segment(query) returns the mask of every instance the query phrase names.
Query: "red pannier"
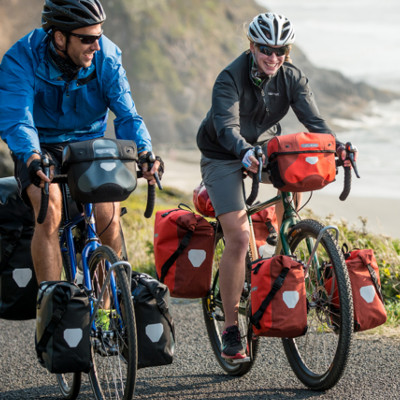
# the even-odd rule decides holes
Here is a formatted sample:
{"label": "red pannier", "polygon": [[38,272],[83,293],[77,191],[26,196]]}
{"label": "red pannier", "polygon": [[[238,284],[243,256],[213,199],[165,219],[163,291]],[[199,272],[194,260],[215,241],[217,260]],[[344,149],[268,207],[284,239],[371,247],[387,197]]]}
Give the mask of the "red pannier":
{"label": "red pannier", "polygon": [[[352,288],[354,315],[354,332],[362,331],[374,328],[385,323],[387,318],[387,314],[385,309],[381,290],[379,272],[378,266],[372,249],[354,250],[346,253],[347,246],[344,246],[345,252],[344,254],[348,270]],[[334,279],[328,278],[325,284],[325,287],[329,296],[332,300],[333,306],[340,311],[340,305],[337,287],[334,283]]]}
{"label": "red pannier", "polygon": [[214,228],[204,217],[187,210],[179,208],[170,210],[158,211],[155,217],[154,240],[154,252],[157,278],[168,286],[172,297],[189,298],[201,298],[206,296],[211,284],[211,273],[214,248]]}
{"label": "red pannier", "polygon": [[271,227],[275,229],[276,232],[278,232],[278,226],[277,219],[275,211],[275,206],[271,206],[254,214],[251,216],[256,243],[257,248],[259,257],[263,257],[263,247],[266,245],[268,236],[270,235],[270,231]]}
{"label": "red pannier", "polygon": [[267,169],[270,175],[271,181],[275,187],[282,191],[299,192],[311,191],[320,189],[335,180],[336,172],[335,156],[336,148],[336,142],[335,137],[331,134],[309,133],[302,132],[292,134],[277,136],[273,137],[267,144],[267,154],[268,162]]}
{"label": "red pannier", "polygon": [[261,259],[253,263],[251,274],[251,321],[254,333],[259,336],[282,337],[296,337],[304,334],[307,329],[307,305],[304,272],[303,265],[291,257],[283,255],[278,255],[268,259]]}

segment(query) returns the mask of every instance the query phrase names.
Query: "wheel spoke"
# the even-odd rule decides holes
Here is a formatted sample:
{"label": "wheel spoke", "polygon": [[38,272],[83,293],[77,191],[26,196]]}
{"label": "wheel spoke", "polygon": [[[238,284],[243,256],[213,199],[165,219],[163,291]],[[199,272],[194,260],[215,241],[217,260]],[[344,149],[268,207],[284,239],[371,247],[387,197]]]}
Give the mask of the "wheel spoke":
{"label": "wheel spoke", "polygon": [[118,258],[112,249],[106,246],[100,246],[92,255],[89,262],[92,284],[92,295],[93,305],[99,305],[92,327],[92,344],[93,366],[89,376],[96,399],[131,399],[133,395],[136,377],[137,363],[137,353],[136,330],[132,299],[125,271],[122,266],[116,266],[111,275],[111,279],[106,280],[107,273],[111,265],[117,262]]}

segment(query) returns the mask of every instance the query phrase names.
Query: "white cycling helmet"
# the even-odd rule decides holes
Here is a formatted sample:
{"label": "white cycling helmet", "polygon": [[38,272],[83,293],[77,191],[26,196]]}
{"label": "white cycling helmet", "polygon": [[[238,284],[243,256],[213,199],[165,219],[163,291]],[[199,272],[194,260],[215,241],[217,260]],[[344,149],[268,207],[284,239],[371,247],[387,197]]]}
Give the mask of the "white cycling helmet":
{"label": "white cycling helmet", "polygon": [[248,37],[250,41],[259,44],[282,46],[288,45],[294,43],[295,37],[294,29],[290,21],[285,16],[274,13],[264,13],[256,16],[249,25],[248,32]]}

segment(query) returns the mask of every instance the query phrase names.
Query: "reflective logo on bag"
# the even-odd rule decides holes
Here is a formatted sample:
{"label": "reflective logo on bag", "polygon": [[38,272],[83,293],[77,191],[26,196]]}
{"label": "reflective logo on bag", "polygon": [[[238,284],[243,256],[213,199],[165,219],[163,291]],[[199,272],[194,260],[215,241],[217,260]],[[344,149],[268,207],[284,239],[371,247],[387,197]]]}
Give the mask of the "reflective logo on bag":
{"label": "reflective logo on bag", "polygon": [[78,345],[82,339],[83,335],[83,332],[81,328],[74,328],[70,329],[65,329],[63,335],[64,339],[70,348],[74,348],[78,346]]}
{"label": "reflective logo on bag", "polygon": [[150,324],[146,326],[145,331],[147,337],[154,343],[158,342],[162,336],[164,331],[164,327],[161,323],[157,323],[155,324]]}
{"label": "reflective logo on bag", "polygon": [[189,260],[193,266],[194,267],[200,267],[206,258],[206,251],[201,249],[191,249],[190,251],[189,249],[188,256]]}
{"label": "reflective logo on bag", "polygon": [[296,291],[286,291],[284,292],[283,293],[283,300],[289,309],[294,309],[297,304],[299,300],[299,293]]}
{"label": "reflective logo on bag", "polygon": [[27,286],[30,281],[32,277],[32,270],[29,268],[21,268],[13,270],[12,275],[12,276],[18,287],[23,288]]}
{"label": "reflective logo on bag", "polygon": [[100,167],[104,170],[108,172],[113,170],[115,169],[117,164],[114,162],[105,161],[100,163]]}
{"label": "reflective logo on bag", "polygon": [[360,290],[360,294],[363,299],[368,303],[372,303],[375,297],[375,289],[373,285],[368,285],[370,286],[361,287]]}
{"label": "reflective logo on bag", "polygon": [[314,157],[316,156],[312,157],[307,157],[306,156],[305,161],[308,163],[312,165],[316,164],[318,161],[318,157]]}

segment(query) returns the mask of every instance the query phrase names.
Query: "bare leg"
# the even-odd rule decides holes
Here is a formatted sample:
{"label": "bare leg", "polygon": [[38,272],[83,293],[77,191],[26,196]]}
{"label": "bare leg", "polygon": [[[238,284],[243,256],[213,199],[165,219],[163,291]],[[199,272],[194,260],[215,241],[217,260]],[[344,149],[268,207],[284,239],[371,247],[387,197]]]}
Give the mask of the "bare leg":
{"label": "bare leg", "polygon": [[249,227],[246,212],[243,210],[223,214],[218,217],[224,233],[225,241],[225,249],[222,256],[220,266],[220,275],[219,279],[221,294],[225,315],[225,329],[230,326],[238,324],[238,311],[240,298],[244,285],[246,252],[247,252],[249,241]]}
{"label": "bare leg", "polygon": [[[55,184],[51,184],[49,190],[49,205],[46,217],[43,224],[36,224],[31,246],[31,250],[33,262],[38,283],[45,281],[51,281],[60,280],[61,274],[62,262],[60,249],[58,232],[61,219],[61,209],[62,199],[59,187]],[[31,201],[33,207],[36,221],[40,209],[41,193],[41,189],[31,184],[27,189],[27,193]]]}
{"label": "bare leg", "polygon": [[120,205],[117,201],[116,203],[98,203],[95,205],[96,219],[97,227],[96,228],[101,240],[102,244],[107,245],[114,249],[119,256],[121,256],[122,248],[122,241],[120,231]]}
{"label": "bare leg", "polygon": [[[281,201],[276,204],[275,209],[277,218],[278,226],[279,230],[282,223],[284,208],[283,209],[283,204]],[[298,210],[301,204],[302,197],[302,193],[293,193],[296,210]],[[278,194],[280,193],[279,191]]]}

